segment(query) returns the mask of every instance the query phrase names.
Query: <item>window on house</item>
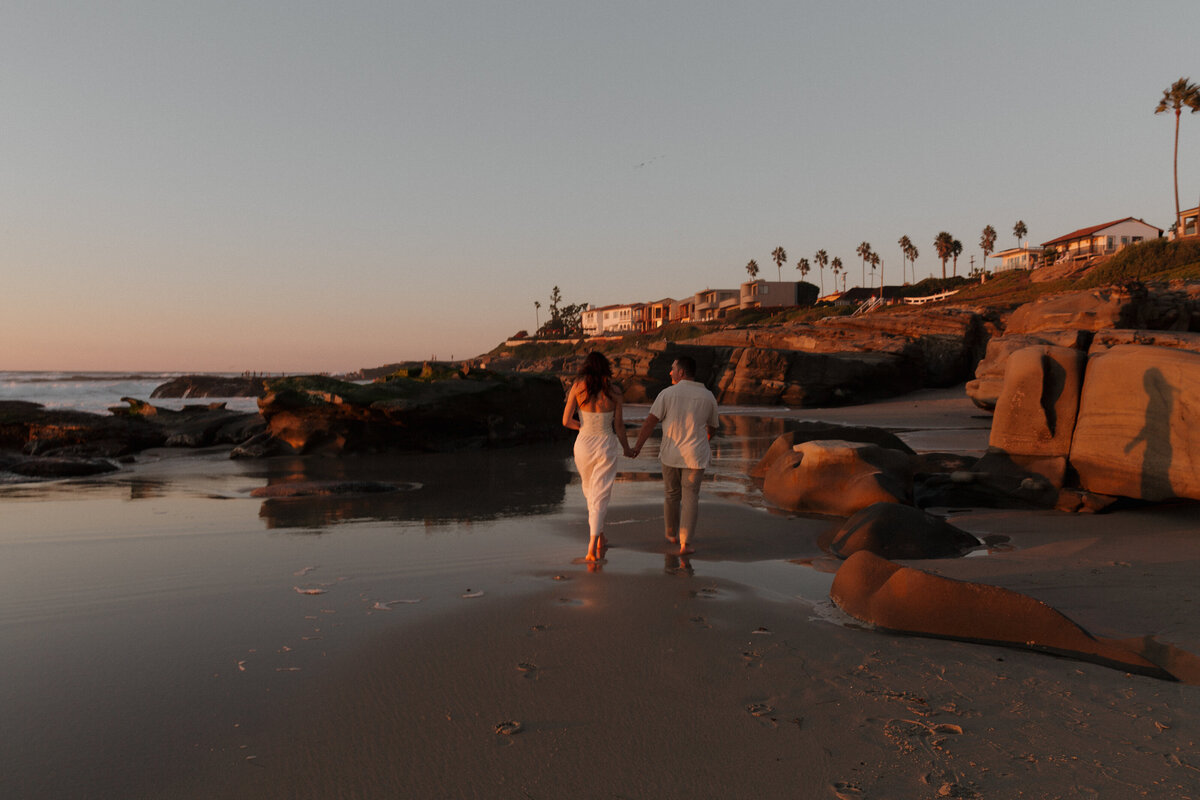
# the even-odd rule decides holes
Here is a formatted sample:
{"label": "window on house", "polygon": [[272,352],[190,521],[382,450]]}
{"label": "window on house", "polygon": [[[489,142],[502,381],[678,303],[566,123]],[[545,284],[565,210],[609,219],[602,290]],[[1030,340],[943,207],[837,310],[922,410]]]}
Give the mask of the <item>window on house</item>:
{"label": "window on house", "polygon": [[1107,236],[1106,241],[1107,249],[1113,249],[1115,245],[1115,236]]}
{"label": "window on house", "polygon": [[1128,236],[1122,236],[1121,239],[1122,246],[1130,244],[1130,240]]}

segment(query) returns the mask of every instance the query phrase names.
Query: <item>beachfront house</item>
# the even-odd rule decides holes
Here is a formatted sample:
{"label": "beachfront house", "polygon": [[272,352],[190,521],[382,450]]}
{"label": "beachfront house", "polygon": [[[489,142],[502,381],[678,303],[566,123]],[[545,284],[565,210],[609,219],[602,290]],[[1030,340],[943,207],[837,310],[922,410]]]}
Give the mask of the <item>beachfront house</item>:
{"label": "beachfront house", "polygon": [[688,297],[671,303],[669,321],[673,323],[684,323],[691,322],[695,316],[695,296]]}
{"label": "beachfront house", "polygon": [[1043,251],[1041,247],[1031,247],[1027,245],[997,252],[992,254],[992,258],[997,259],[999,263],[994,263],[992,271],[997,273],[1012,270],[1030,270],[1036,267],[1041,259]]}
{"label": "beachfront house", "polygon": [[644,325],[643,330],[649,331],[659,328],[671,321],[672,317],[672,308],[677,302],[671,298],[664,298],[660,300],[645,304],[643,309],[644,315]]}
{"label": "beachfront house", "polygon": [[588,309],[582,312],[581,321],[584,336],[595,336],[610,333],[632,332],[640,329],[635,322],[640,318],[641,303],[602,306],[604,307]]}
{"label": "beachfront house", "polygon": [[1080,260],[1096,256],[1112,254],[1129,245],[1143,240],[1161,237],[1163,231],[1138,218],[1128,217],[1118,220],[1077,230],[1043,243],[1043,248],[1054,248],[1058,255],[1057,260],[1069,259]]}
{"label": "beachfront house", "polygon": [[723,318],[728,311],[739,307],[742,293],[737,289],[707,289],[695,295],[695,301],[693,318],[699,321],[710,321]]}
{"label": "beachfront house", "polygon": [[1200,236],[1200,206],[1195,208],[1185,209],[1181,210],[1176,231],[1176,238]]}
{"label": "beachfront house", "polygon": [[741,284],[740,288],[739,305],[740,309],[795,306],[799,304],[798,284],[794,282],[774,282],[763,280],[754,280]]}

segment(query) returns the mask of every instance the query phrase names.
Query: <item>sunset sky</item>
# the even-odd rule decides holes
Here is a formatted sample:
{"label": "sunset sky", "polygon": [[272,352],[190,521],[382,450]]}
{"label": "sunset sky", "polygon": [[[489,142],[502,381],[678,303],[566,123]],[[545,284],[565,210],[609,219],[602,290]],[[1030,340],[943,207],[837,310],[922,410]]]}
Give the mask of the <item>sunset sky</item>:
{"label": "sunset sky", "polygon": [[[1200,82],[1194,1],[1125,3],[577,1],[177,2],[166,0],[90,3],[8,3],[0,16],[0,370],[342,371],[405,359],[471,357],[535,322],[535,299],[543,322],[553,285],[568,301],[601,305],[737,287],[751,258],[774,280],[771,251],[779,244],[790,254],[784,277],[797,280],[794,260],[823,248],[849,265],[851,286],[860,280],[854,248],[865,239],[883,256],[885,282],[899,282],[899,236],[907,234],[919,247],[918,278],[940,271],[932,240],[945,229],[964,242],[959,272],[966,271],[987,223],[999,230],[999,247],[1013,246],[1012,224],[1023,218],[1035,244],[1094,223],[1135,216],[1165,230],[1172,222],[1172,116],[1152,113],[1163,90],[1182,75]],[[1185,207],[1200,196],[1200,115],[1184,114],[1180,138],[1180,189]]]}

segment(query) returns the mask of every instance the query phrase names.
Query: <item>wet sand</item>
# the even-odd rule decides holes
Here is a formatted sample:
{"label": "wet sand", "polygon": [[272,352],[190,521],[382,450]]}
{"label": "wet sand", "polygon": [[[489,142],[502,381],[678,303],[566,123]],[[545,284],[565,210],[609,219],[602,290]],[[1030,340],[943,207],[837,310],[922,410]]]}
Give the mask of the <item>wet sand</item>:
{"label": "wet sand", "polygon": [[[667,554],[653,461],[624,462],[610,517],[612,547],[597,571],[582,563],[587,525],[577,483],[565,486],[561,507],[538,515],[553,499],[537,497],[526,510],[432,528],[404,518],[400,499],[294,503],[285,515],[257,506],[271,544],[289,548],[271,587],[229,603],[228,621],[268,596],[283,609],[265,636],[250,624],[237,642],[223,642],[220,675],[166,684],[163,697],[141,697],[148,720],[183,712],[175,745],[114,740],[97,796],[204,797],[802,797],[1200,797],[1200,675],[1188,653],[1200,653],[1200,535],[1196,506],[1181,504],[1097,516],[967,509],[942,510],[973,534],[1008,538],[1003,548],[963,559],[905,563],[945,575],[1001,585],[1042,599],[1097,634],[1119,638],[1151,636],[1182,651],[1177,666],[1196,683],[1172,683],[1033,652],[881,633],[854,624],[828,603],[827,592],[837,562],[818,551],[816,537],[838,521],[772,512],[736,473],[764,444],[746,433],[722,457],[727,467],[703,488],[699,552],[684,564]],[[775,415],[891,426],[919,450],[977,451],[986,445],[987,424],[958,390],[926,393],[868,407]],[[449,567],[424,549],[449,536],[463,539]],[[209,488],[210,495],[253,483],[248,475]],[[387,571],[386,558],[411,560],[398,578]],[[355,544],[356,561],[339,564],[336,553]],[[504,550],[516,538],[537,551]],[[392,504],[372,521],[371,502]],[[505,722],[519,722],[518,733],[496,733]],[[318,570],[294,575],[321,555]],[[71,769],[78,756],[55,753]]]}

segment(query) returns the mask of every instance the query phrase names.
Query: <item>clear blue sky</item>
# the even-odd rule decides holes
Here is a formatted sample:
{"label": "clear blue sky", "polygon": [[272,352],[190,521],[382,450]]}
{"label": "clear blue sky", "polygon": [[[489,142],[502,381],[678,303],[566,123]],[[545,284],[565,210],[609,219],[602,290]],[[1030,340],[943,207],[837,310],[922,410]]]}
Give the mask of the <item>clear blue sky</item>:
{"label": "clear blue sky", "polygon": [[[940,271],[932,239],[945,229],[964,242],[963,272],[987,223],[998,229],[1000,247],[1015,245],[1011,226],[1023,218],[1035,244],[1089,224],[1135,215],[1165,230],[1174,216],[1171,173],[1173,116],[1152,114],[1163,89],[1182,75],[1200,81],[1194,2],[623,2],[529,1],[323,2],[52,2],[8,3],[0,13],[0,369],[345,370],[403,359],[474,356],[535,321],[534,304],[558,285],[567,301],[604,305],[738,286],[752,257],[773,278],[772,249],[781,244],[790,254],[784,277],[798,278],[793,262],[822,248],[850,265],[850,285],[859,282],[855,246],[865,239],[883,256],[886,282],[899,279],[898,237],[907,233],[920,248],[917,277]],[[1185,115],[1181,125],[1180,186],[1184,206],[1200,195],[1200,115]]]}

